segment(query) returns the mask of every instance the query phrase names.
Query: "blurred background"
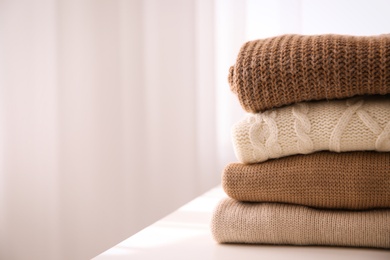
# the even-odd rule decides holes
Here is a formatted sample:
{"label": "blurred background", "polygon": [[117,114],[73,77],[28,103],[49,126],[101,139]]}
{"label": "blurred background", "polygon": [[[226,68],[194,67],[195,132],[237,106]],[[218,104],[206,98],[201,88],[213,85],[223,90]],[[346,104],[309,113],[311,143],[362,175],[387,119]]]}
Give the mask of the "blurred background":
{"label": "blurred background", "polygon": [[245,41],[288,33],[311,34],[331,33],[361,35],[390,33],[390,2],[377,0],[364,1],[350,0],[175,0],[0,0],[0,259],[90,259],[181,206],[192,199],[219,184],[222,170],[227,163],[235,161],[230,135],[231,126],[244,115],[238,101],[230,91],[227,81],[228,68],[234,63],[240,47]]}

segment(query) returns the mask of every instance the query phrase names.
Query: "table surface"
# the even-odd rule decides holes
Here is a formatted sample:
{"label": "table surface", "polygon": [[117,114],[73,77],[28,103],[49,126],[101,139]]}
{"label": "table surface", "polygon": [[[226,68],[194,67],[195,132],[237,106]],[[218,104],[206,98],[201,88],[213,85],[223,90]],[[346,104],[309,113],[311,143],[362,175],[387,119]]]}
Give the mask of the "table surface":
{"label": "table surface", "polygon": [[270,259],[274,260],[283,259],[298,260],[313,259],[319,260],[326,259],[338,260],[351,259],[358,260],[363,259],[376,260],[383,259],[390,260],[390,250],[334,247],[300,246],[256,245],[226,245],[219,244],[214,241],[210,232],[210,222],[213,210],[216,205],[222,198],[226,196],[220,187],[216,187],[190,202],[169,215],[92,259],[97,260],[143,259],[147,260],[152,259],[203,259],[216,259],[231,260],[244,259],[248,260],[255,259]]}

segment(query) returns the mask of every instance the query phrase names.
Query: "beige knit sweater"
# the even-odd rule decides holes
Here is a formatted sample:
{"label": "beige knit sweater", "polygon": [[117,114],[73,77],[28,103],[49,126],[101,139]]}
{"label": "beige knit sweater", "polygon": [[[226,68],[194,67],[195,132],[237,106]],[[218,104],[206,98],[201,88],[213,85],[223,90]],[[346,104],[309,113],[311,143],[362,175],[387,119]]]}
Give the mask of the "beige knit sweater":
{"label": "beige knit sweater", "polygon": [[240,202],[230,198],[226,198],[221,201],[214,211],[211,226],[213,236],[216,241],[220,243],[244,243],[267,244],[310,245],[342,246],[361,247],[390,248],[390,209],[362,211],[353,211],[321,210],[302,206],[285,204],[271,203],[258,203]]}
{"label": "beige knit sweater", "polygon": [[272,158],[277,158],[297,154],[309,154],[317,151],[326,150],[340,152],[365,150],[390,151],[390,96],[366,96],[342,100],[306,102],[296,104],[255,114],[249,114],[233,126],[232,135],[234,150],[239,162],[246,163],[253,163],[262,162]]}
{"label": "beige knit sweater", "polygon": [[226,166],[222,175],[222,185],[227,195],[236,200],[258,202],[279,202],[304,205],[318,208],[339,209],[351,209],[356,210],[378,208],[390,208],[390,153],[370,152],[346,152],[342,153],[324,152],[319,152],[307,155],[295,155],[256,164],[250,164],[232,163]]}
{"label": "beige knit sweater", "polygon": [[235,65],[230,68],[228,80],[232,91],[236,94],[244,110],[254,113],[303,101],[339,99],[352,97],[358,95],[386,94],[390,92],[390,34],[374,36],[321,35],[284,35],[252,41],[245,43],[239,51]]}

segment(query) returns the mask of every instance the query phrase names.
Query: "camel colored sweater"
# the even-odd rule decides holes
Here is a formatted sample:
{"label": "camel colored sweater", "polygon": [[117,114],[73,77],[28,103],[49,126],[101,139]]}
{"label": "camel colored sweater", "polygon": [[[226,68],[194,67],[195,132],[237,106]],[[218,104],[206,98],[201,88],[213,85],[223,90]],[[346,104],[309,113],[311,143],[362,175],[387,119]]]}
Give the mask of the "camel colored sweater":
{"label": "camel colored sweater", "polygon": [[303,206],[286,204],[270,203],[260,203],[240,202],[230,198],[227,198],[222,200],[216,208],[213,214],[211,226],[212,233],[215,240],[220,243],[240,243],[265,244],[310,245],[339,246],[385,248],[390,248],[390,209],[361,211],[323,210]]}
{"label": "camel colored sweater", "polygon": [[222,175],[222,185],[227,195],[235,200],[258,202],[278,202],[296,204],[320,208],[337,209],[347,209],[356,210],[378,208],[390,208],[390,153],[368,152],[347,152],[343,153],[319,152],[308,155],[296,155],[267,161],[262,163],[249,165],[237,163],[228,164]]}
{"label": "camel colored sweater", "polygon": [[385,151],[390,151],[390,96],[367,96],[343,100],[304,102],[255,114],[250,114],[235,124],[232,130],[233,148],[240,163],[256,163],[265,161],[272,158],[277,158],[297,154],[308,154],[318,151],[324,150],[340,152],[366,150]]}
{"label": "camel colored sweater", "polygon": [[236,94],[244,111],[255,113],[270,109],[304,101],[339,99],[348,98],[358,95],[386,94],[390,93],[390,34],[375,36],[322,35],[283,35],[275,37],[246,42],[241,48],[237,56],[235,65],[230,68],[228,80],[232,91]]}

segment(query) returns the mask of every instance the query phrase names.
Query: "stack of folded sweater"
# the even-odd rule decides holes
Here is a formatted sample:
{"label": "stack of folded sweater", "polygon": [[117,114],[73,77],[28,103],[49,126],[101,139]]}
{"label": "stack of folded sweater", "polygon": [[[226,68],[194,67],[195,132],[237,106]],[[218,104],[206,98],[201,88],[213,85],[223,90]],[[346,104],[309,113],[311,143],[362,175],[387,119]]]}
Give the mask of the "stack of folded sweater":
{"label": "stack of folded sweater", "polygon": [[221,243],[240,243],[341,246],[390,248],[390,35],[366,36],[328,35],[284,35],[275,37],[245,43],[239,52],[236,63],[229,71],[229,83],[232,90],[237,96],[244,110],[250,113],[233,127],[233,143],[238,162],[227,165],[222,176],[222,186],[229,197],[222,200],[215,209],[212,220],[212,232],[215,240]]}

